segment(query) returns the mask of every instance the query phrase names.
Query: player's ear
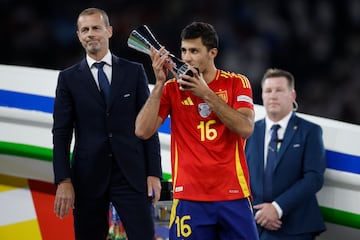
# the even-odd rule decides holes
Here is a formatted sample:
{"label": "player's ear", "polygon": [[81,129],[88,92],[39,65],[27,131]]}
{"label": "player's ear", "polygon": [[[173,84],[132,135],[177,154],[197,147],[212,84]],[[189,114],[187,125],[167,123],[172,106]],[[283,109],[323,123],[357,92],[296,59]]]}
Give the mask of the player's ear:
{"label": "player's ear", "polygon": [[214,58],[216,57],[218,53],[218,49],[217,48],[213,48],[209,50],[210,55]]}

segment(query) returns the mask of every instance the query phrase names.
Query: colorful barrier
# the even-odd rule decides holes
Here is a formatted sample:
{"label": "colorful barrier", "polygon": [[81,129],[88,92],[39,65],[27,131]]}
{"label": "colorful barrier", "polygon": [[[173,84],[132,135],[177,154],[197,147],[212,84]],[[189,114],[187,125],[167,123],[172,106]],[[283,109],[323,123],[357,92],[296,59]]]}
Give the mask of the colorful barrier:
{"label": "colorful barrier", "polygon": [[[40,225],[39,230],[34,230],[32,239],[56,239],[54,238],[46,238],[41,231],[42,221],[36,220],[39,216],[38,212],[29,214],[29,218],[13,218],[3,213],[3,208],[7,208],[11,197],[7,197],[14,181],[14,189],[18,188],[15,183],[22,180],[17,180],[13,176],[29,179],[20,189],[25,189],[32,193],[40,190],[33,191],[30,183],[34,181],[46,184],[41,186],[51,185],[53,180],[52,169],[52,137],[51,133],[52,119],[52,108],[58,71],[14,66],[0,65],[0,174],[0,201],[0,239],[6,239],[3,234],[8,231],[9,227],[18,224],[31,226]],[[322,190],[318,193],[318,197],[324,217],[327,222],[360,229],[360,205],[356,203],[360,202],[360,149],[357,142],[360,135],[360,126],[304,114],[298,114],[305,118],[317,123],[322,126],[324,134],[324,141],[327,153],[327,167],[325,175],[325,184]],[[170,140],[169,119],[160,127],[161,154],[165,179],[170,179],[171,175],[170,160]],[[264,116],[263,106],[255,105],[256,120]],[[51,206],[45,210],[52,214],[52,190],[47,189],[46,193]],[[29,202],[33,201],[34,207],[35,200],[29,196]],[[14,240],[23,238],[12,237]],[[57,224],[61,223],[51,221],[51,223]],[[27,221],[33,221],[33,225]]]}

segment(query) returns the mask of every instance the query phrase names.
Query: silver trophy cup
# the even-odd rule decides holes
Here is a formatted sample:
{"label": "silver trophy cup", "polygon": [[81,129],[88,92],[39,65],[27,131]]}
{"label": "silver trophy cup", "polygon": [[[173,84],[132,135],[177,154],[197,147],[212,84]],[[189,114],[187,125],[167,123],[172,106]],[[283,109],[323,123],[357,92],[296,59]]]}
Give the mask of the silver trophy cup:
{"label": "silver trophy cup", "polygon": [[[150,51],[151,47],[152,47],[159,51],[162,46],[156,39],[150,30],[146,25],[142,25],[137,28],[131,32],[127,42],[129,47],[134,49],[145,54],[150,55]],[[171,60],[175,65],[174,69],[177,75],[183,74],[187,74],[188,75],[193,76],[193,72],[192,71],[188,69],[189,65],[179,59],[172,54],[168,55],[170,56]]]}

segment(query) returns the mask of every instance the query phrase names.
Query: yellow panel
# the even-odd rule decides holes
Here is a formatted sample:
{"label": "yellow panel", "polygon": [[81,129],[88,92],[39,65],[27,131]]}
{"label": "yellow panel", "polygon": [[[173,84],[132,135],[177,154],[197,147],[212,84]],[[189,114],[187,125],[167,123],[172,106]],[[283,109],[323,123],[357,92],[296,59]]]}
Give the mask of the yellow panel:
{"label": "yellow panel", "polygon": [[22,240],[26,239],[37,240],[42,240],[42,238],[40,230],[38,223],[38,222],[35,218],[35,220],[26,221],[14,224],[7,225],[3,226],[0,226],[0,239],[3,240]]}
{"label": "yellow panel", "polygon": [[28,187],[28,183],[27,179],[23,178],[15,177],[7,175],[0,174],[0,192],[12,190],[18,188],[26,188]]}

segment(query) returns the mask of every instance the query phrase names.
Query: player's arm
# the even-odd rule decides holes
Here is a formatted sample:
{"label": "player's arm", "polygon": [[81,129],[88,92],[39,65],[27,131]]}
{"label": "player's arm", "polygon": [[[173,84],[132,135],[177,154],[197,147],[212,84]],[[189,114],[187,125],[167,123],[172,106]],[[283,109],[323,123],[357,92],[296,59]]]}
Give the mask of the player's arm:
{"label": "player's arm", "polygon": [[245,107],[241,107],[235,110],[230,106],[214,92],[209,88],[203,77],[201,73],[199,74],[194,68],[189,66],[193,73],[193,77],[186,75],[181,75],[181,79],[177,80],[180,85],[180,89],[184,91],[191,91],[195,95],[203,99],[209,106],[211,110],[215,113],[225,126],[235,133],[244,138],[248,137],[252,134],[254,126],[254,111],[250,108]]}
{"label": "player's arm", "polygon": [[164,51],[164,47],[163,47],[158,51],[151,47],[150,56],[152,61],[152,65],[156,81],[155,85],[149,97],[145,103],[141,110],[137,116],[135,124],[135,132],[136,136],[142,139],[147,139],[153,135],[161,125],[163,119],[158,115],[160,106],[160,101],[166,78],[168,71],[173,67],[168,64],[169,53]]}
{"label": "player's arm", "polygon": [[244,138],[248,137],[252,134],[254,126],[254,112],[252,109],[244,107],[236,109],[236,110],[232,108],[223,100],[215,93],[209,89],[206,94],[203,95],[203,100],[208,104],[210,108],[226,126],[228,128],[232,131]]}
{"label": "player's arm", "polygon": [[142,139],[147,139],[151,137],[157,130],[160,126],[162,122],[162,118],[158,114],[160,106],[160,102],[163,86],[163,84],[156,84],[153,89],[149,97],[145,103],[141,110],[137,116],[135,124],[135,135]]}
{"label": "player's arm", "polygon": [[254,121],[255,115],[254,111],[250,108],[245,107],[241,107],[235,110],[231,107],[222,99],[214,92],[209,88],[203,77],[201,73],[199,74],[194,68],[190,66],[190,68],[193,72],[193,76],[183,75],[181,77],[178,81],[180,85],[180,89],[184,91],[190,91],[196,96],[201,98],[208,104],[210,108],[218,117],[225,126],[235,133],[244,138],[249,137],[252,133],[254,129]]}

